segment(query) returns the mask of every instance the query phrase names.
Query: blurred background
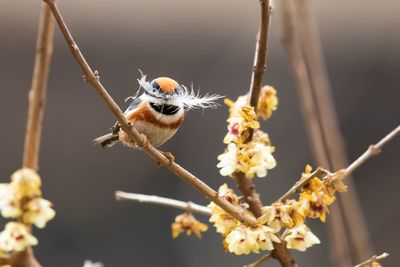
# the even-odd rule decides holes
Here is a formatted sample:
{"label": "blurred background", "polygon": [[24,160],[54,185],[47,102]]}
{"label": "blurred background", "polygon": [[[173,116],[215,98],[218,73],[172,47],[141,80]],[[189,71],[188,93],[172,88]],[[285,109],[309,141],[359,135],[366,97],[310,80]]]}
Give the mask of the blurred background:
{"label": "blurred background", "polygon": [[[114,122],[111,113],[90,86],[82,81],[82,73],[70,54],[57,28],[49,85],[41,150],[40,169],[45,197],[54,203],[58,216],[43,230],[34,230],[41,243],[34,250],[43,266],[69,267],[82,265],[85,259],[103,262],[107,267],[146,266],[239,266],[253,261],[260,256],[235,256],[223,251],[220,238],[211,227],[201,240],[183,236],[173,241],[169,226],[179,212],[169,208],[126,202],[118,202],[113,198],[116,190],[157,195],[208,204],[201,195],[168,171],[156,167],[154,162],[144,154],[119,145],[105,151],[93,145],[92,139],[106,132]],[[140,1],[69,0],[59,2],[62,13],[84,55],[93,68],[99,70],[102,82],[123,110],[127,105],[123,100],[138,89],[139,68],[151,78],[169,75],[184,84],[193,83],[202,93],[211,92],[234,98],[248,91],[259,13],[258,1],[221,0],[217,1],[206,0],[200,1],[163,0]],[[399,0],[313,1],[313,11],[318,22],[340,122],[350,160],[354,160],[372,143],[378,140],[399,124],[400,70]],[[21,166],[28,100],[27,95],[31,83],[40,1],[0,1],[0,120],[1,182],[6,182],[13,171]],[[307,163],[313,164],[295,90],[295,83],[281,41],[280,9],[278,4],[272,21],[265,82],[277,88],[280,102],[278,110],[263,128],[269,133],[277,149],[275,156],[279,164],[266,179],[256,179],[257,188],[265,203],[275,200],[293,184]],[[396,266],[400,259],[397,251],[400,245],[398,223],[400,215],[399,173],[400,142],[399,138],[353,174],[373,244],[377,252],[388,251],[392,255],[383,262],[384,266]],[[191,111],[176,136],[160,148],[174,153],[178,162],[214,188],[226,182],[234,186],[233,181],[219,175],[216,157],[225,149],[222,140],[226,131],[227,108],[223,106],[216,110]],[[303,253],[293,252],[300,266],[330,266],[326,224],[313,220],[309,224],[322,243]],[[272,260],[266,266],[278,266]],[[199,214],[198,219],[208,220]]]}

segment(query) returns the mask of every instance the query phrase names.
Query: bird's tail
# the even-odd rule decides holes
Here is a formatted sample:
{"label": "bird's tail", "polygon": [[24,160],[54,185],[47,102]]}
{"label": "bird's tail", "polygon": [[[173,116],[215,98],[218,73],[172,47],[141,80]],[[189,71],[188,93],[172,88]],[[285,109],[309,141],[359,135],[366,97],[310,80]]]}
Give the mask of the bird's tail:
{"label": "bird's tail", "polygon": [[93,140],[96,145],[101,145],[102,148],[108,148],[119,142],[119,137],[117,133],[110,133],[105,135],[104,135],[97,138]]}

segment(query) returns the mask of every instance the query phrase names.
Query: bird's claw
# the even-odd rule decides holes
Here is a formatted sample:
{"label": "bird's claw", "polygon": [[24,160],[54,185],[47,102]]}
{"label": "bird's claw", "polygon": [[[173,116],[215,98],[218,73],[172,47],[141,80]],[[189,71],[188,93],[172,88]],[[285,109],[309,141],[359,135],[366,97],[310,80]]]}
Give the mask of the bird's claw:
{"label": "bird's claw", "polygon": [[[175,160],[175,156],[170,152],[164,152],[160,151],[169,161],[169,163],[165,166],[169,167],[173,164]],[[159,161],[158,163],[158,167],[163,167],[163,166]]]}
{"label": "bird's claw", "polygon": [[146,135],[142,134],[141,134],[143,142],[141,143],[143,144],[137,145],[139,144],[135,143],[136,148],[141,149],[146,149],[144,148],[148,147],[149,143],[149,141]]}

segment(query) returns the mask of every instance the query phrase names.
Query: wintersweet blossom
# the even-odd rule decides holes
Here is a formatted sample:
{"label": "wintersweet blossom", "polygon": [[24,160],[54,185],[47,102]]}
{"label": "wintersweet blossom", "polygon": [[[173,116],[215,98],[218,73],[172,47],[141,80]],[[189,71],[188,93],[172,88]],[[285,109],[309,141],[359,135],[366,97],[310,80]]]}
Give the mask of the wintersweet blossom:
{"label": "wintersweet blossom", "polygon": [[300,251],[304,251],[315,244],[320,244],[320,241],[317,236],[315,236],[307,226],[304,224],[289,230],[287,234],[284,239],[287,243],[287,248],[291,249],[295,249]]}
{"label": "wintersweet blossom", "polygon": [[22,168],[13,173],[11,177],[11,181],[10,185],[15,194],[19,198],[26,197],[30,197],[41,196],[41,192],[40,188],[41,184],[41,180],[38,174],[34,170],[27,168]]}
{"label": "wintersweet blossom", "polygon": [[177,238],[183,231],[187,234],[185,235],[189,235],[193,232],[196,237],[201,238],[201,232],[207,231],[208,230],[208,226],[204,224],[199,221],[189,212],[185,212],[185,213],[179,215],[175,218],[175,222],[172,225],[172,234],[173,238]]}
{"label": "wintersweet blossom", "polygon": [[[239,222],[234,218],[217,205],[212,202],[208,206],[211,210],[211,215],[209,220],[215,227],[217,232],[225,236],[231,232],[231,230],[238,226]],[[232,204],[240,207],[239,201],[239,197],[235,194],[233,190],[226,185],[228,184],[224,184],[219,187],[218,193],[219,197],[223,198]]]}
{"label": "wintersweet blossom", "polygon": [[262,224],[265,224],[274,229],[275,233],[276,232],[280,231],[281,227],[285,227],[290,228],[303,224],[305,220],[304,212],[299,202],[290,200],[286,204],[280,203],[275,203],[270,206],[266,206],[262,208],[263,215],[258,218],[257,221]]}
{"label": "wintersweet blossom", "polygon": [[52,208],[52,203],[49,201],[42,198],[35,198],[26,203],[24,207],[25,208],[23,216],[23,222],[29,224],[33,224],[37,226],[39,228],[44,228],[46,224],[49,220],[53,219],[55,215],[55,211]]}
{"label": "wintersweet blossom", "polygon": [[12,189],[9,184],[0,184],[0,207],[1,215],[5,218],[15,218],[19,217],[22,213],[22,211],[20,207],[19,200],[14,193]]}
{"label": "wintersweet blossom", "polygon": [[272,112],[276,110],[278,105],[278,99],[276,91],[273,87],[269,86],[265,86],[261,88],[260,94],[257,111],[257,117],[261,117],[264,121],[265,120],[271,117],[272,113]]}
{"label": "wintersweet blossom", "polygon": [[230,116],[227,121],[228,123],[228,132],[223,141],[223,142],[227,144],[233,142],[239,145],[244,143],[248,139],[249,135],[249,129],[256,129],[260,128],[260,124],[256,119],[256,114],[253,107],[247,105],[243,105],[245,106],[240,107],[238,111],[238,116]]}
{"label": "wintersweet blossom", "polygon": [[260,143],[251,142],[243,146],[238,152],[238,156],[239,164],[237,165],[237,169],[242,172],[245,173],[247,178],[252,178],[256,175],[259,177],[265,177],[267,174],[267,170],[274,168],[276,165],[275,159],[272,154],[274,152],[274,148]]}
{"label": "wintersweet blossom", "polygon": [[237,227],[227,235],[224,241],[227,246],[228,251],[237,255],[248,254],[252,252],[254,253],[258,253],[262,250],[273,250],[273,242],[279,243],[280,239],[274,234],[274,230],[267,226],[260,226],[255,228],[251,228],[243,225],[240,225]]}
{"label": "wintersweet blossom", "polygon": [[312,218],[320,218],[321,221],[324,222],[326,221],[326,216],[329,211],[328,206],[332,204],[335,199],[336,198],[332,197],[325,193],[321,191],[322,192],[304,192],[300,194],[300,198],[299,200],[302,206],[302,208],[305,212],[306,216]]}
{"label": "wintersweet blossom", "polygon": [[220,174],[223,176],[231,176],[237,169],[238,160],[237,157],[237,153],[238,149],[235,143],[230,143],[227,147],[226,151],[223,154],[219,155],[217,159],[220,161],[217,166],[218,168],[222,168],[220,170]]}
{"label": "wintersweet blossom", "polygon": [[28,247],[33,246],[38,244],[38,240],[32,235],[30,233],[27,226],[21,223],[15,222],[10,222],[6,224],[6,225],[4,230],[0,233],[0,250],[5,252],[22,251]]}

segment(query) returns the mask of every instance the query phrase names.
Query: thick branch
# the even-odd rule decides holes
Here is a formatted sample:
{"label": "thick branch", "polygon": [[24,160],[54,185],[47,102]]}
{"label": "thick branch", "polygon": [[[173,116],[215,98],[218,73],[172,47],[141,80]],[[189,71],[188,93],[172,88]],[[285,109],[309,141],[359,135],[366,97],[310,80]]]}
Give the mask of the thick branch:
{"label": "thick branch", "polygon": [[374,262],[376,262],[385,258],[389,256],[389,255],[390,254],[385,252],[378,256],[375,255],[369,259],[353,267],[360,267],[368,265],[368,266]]}
{"label": "thick branch", "polygon": [[128,193],[120,191],[117,191],[115,194],[116,199],[120,201],[133,201],[141,203],[153,204],[163,206],[170,207],[183,210],[189,210],[193,212],[209,216],[212,214],[209,208],[201,205],[190,202],[185,202],[173,199],[161,197],[154,195],[149,195],[133,193]]}
{"label": "thick branch", "polygon": [[29,95],[29,107],[27,123],[23,161],[23,166],[29,168],[37,170],[38,166],[40,139],[42,127],[44,109],[46,97],[47,85],[51,58],[53,49],[54,21],[50,9],[43,3],[39,25],[39,29],[36,46],[36,51],[33,75],[32,83]]}
{"label": "thick branch", "polygon": [[266,57],[268,42],[268,34],[272,8],[269,0],[259,0],[261,7],[261,20],[258,33],[253,67],[250,85],[250,97],[249,102],[251,106],[253,106],[256,111],[258,104],[259,96],[262,85],[263,78],[266,67]]}
{"label": "thick branch", "polygon": [[138,132],[129,122],[125,117],[122,111],[105,89],[101,83],[97,74],[97,72],[93,72],[83,56],[67,27],[54,0],[43,0],[49,5],[72,54],[75,59],[80,66],[85,76],[86,81],[90,83],[96,90],[100,96],[111,110],[118,121],[123,131],[127,133],[143,150],[145,152],[152,158],[167,169],[181,178],[203,194],[207,198],[212,201],[223,209],[233,217],[247,225],[252,226],[256,225],[256,221],[253,217],[249,216],[242,210],[238,209],[226,200],[219,197],[217,192],[195,176],[177,164],[171,161],[162,153],[147,142],[145,137]]}
{"label": "thick branch", "polygon": [[[35,59],[32,82],[31,88],[29,94],[29,106],[27,122],[23,160],[23,167],[30,168],[36,170],[38,169],[39,152],[40,142],[43,120],[44,109],[46,97],[48,78],[53,47],[54,26],[55,24],[50,10],[47,5],[42,4],[36,46]],[[41,266],[35,257],[32,248],[29,248],[24,251],[12,253],[9,259],[7,259],[7,263],[14,267],[39,267]]]}
{"label": "thick branch", "polygon": [[[261,20],[258,33],[252,75],[250,85],[250,91],[249,104],[254,107],[255,112],[258,106],[259,96],[262,85],[263,78],[266,67],[266,57],[268,41],[269,24],[270,24],[272,8],[269,0],[259,0],[261,9]],[[243,195],[245,200],[249,205],[250,211],[257,217],[262,216],[262,203],[259,195],[256,191],[252,180],[248,178],[242,173],[235,173],[234,176]],[[287,248],[284,242],[280,243],[274,243],[274,249],[271,254],[272,257],[280,262],[281,266],[288,267],[292,267],[297,266],[293,257]],[[252,140],[253,133],[251,130],[247,143]]]}

